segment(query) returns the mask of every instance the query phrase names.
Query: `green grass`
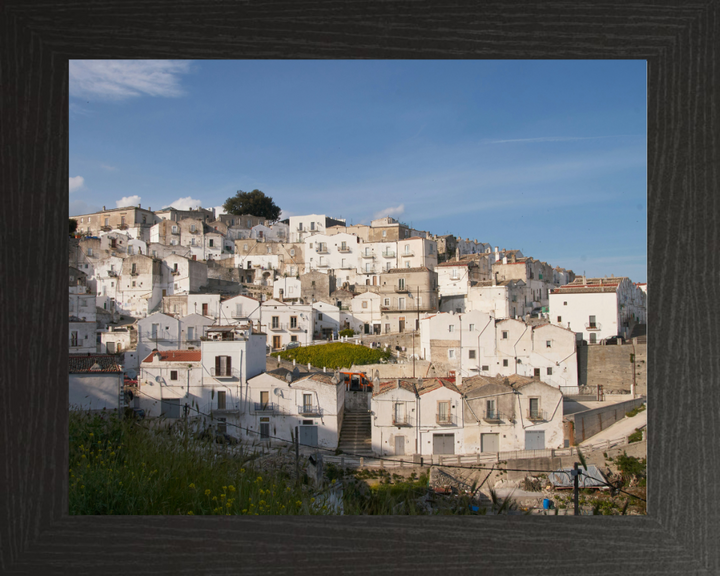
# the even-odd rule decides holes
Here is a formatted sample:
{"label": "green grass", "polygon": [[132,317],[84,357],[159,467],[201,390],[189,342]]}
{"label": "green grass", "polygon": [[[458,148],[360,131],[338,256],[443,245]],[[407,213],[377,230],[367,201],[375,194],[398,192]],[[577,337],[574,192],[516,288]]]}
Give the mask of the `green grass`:
{"label": "green grass", "polygon": [[126,514],[138,515],[205,514],[237,515],[308,514],[324,512],[316,510],[308,486],[297,485],[279,471],[273,474],[257,474],[252,468],[253,454],[237,455],[211,442],[187,438],[152,426],[150,421],[120,420],[112,415],[100,416],[77,412],[70,412],[69,481],[69,510],[71,515]]}
{"label": "green grass", "polygon": [[298,363],[305,364],[309,363],[316,367],[324,367],[332,369],[341,368],[349,368],[354,365],[378,364],[381,360],[390,358],[392,354],[388,351],[369,348],[364,346],[345,343],[330,343],[328,344],[296,348],[280,352],[273,352],[271,356],[280,357],[286,360],[294,360]]}
{"label": "green grass", "polygon": [[627,418],[628,417],[632,417],[645,410],[647,405],[643,404],[636,407],[630,411],[626,413]]}

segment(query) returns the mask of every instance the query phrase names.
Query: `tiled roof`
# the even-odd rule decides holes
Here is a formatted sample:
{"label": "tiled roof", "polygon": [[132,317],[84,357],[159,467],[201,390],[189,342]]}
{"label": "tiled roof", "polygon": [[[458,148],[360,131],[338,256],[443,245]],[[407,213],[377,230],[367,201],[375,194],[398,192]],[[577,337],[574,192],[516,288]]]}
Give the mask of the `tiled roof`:
{"label": "tiled roof", "polygon": [[[122,372],[116,356],[112,355],[71,355],[69,357],[69,373],[118,373]],[[93,369],[94,365],[97,368]]]}
{"label": "tiled roof", "polygon": [[404,273],[421,272],[425,271],[426,272],[431,271],[427,267],[421,266],[422,267],[406,268],[397,268],[391,269],[386,271],[385,274],[400,273]]}
{"label": "tiled roof", "polygon": [[468,266],[472,264],[473,262],[468,260],[464,261],[463,261],[452,260],[448,261],[437,264],[437,267],[449,267]]}
{"label": "tiled roof", "polygon": [[[197,350],[167,350],[165,351],[159,351],[160,357],[160,361],[171,362],[201,362],[201,351]],[[155,351],[142,361],[144,362],[152,362]]]}
{"label": "tiled roof", "polygon": [[[420,379],[393,379],[391,380],[381,381],[380,385],[377,390],[373,390],[373,396],[377,396],[386,393],[395,389],[402,388],[410,392],[415,393],[415,387],[420,381]],[[454,383],[446,379],[435,378],[422,379],[421,387],[418,388],[418,393],[421,395],[428,393],[443,387],[447,388],[457,393],[461,393]]]}

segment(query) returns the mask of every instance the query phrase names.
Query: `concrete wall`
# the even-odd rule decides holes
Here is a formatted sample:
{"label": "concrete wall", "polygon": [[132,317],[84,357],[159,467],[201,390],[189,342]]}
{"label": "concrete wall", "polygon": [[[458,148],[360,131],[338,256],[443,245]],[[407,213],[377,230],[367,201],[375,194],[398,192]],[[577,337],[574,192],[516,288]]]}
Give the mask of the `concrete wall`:
{"label": "concrete wall", "polygon": [[[578,385],[583,386],[593,386],[602,385],[605,393],[618,392],[630,392],[633,380],[633,370],[635,371],[636,393],[643,395],[647,394],[647,343],[639,343],[634,346],[630,344],[614,345],[578,346]],[[631,363],[631,355],[635,352],[635,363]]]}
{"label": "concrete wall", "polygon": [[345,411],[352,412],[363,412],[371,409],[371,392],[353,391],[346,391],[344,404],[345,406]]}
{"label": "concrete wall", "polygon": [[625,413],[646,402],[646,398],[642,397],[612,405],[576,413],[566,416],[565,420],[573,423],[571,428],[573,436],[571,444],[575,445],[591,437],[625,417]]}

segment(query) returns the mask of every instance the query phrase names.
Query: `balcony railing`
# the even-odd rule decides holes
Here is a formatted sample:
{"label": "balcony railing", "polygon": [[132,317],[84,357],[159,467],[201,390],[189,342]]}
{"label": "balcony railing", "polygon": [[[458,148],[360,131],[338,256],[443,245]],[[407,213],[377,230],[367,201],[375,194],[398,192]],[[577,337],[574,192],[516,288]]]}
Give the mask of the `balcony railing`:
{"label": "balcony railing", "polygon": [[446,414],[436,413],[436,423],[440,426],[452,426],[456,425],[456,416],[453,414]]}
{"label": "balcony railing", "polygon": [[317,264],[318,269],[319,268],[325,268],[329,267],[329,263],[325,262],[321,262]]}
{"label": "balcony railing", "polygon": [[275,331],[283,331],[287,329],[287,323],[279,323],[275,325],[271,324],[269,327],[270,330]]}
{"label": "balcony railing", "polygon": [[384,251],[386,252],[382,252],[382,256],[388,258],[394,258],[396,255],[397,254],[393,251]]}
{"label": "balcony railing", "polygon": [[118,227],[119,229],[124,230],[128,229],[130,227],[127,224],[123,223],[121,223]]}
{"label": "balcony railing", "polygon": [[304,326],[294,325],[291,324],[288,329],[289,331],[296,332],[301,332],[305,330]]}
{"label": "balcony railing", "polygon": [[192,234],[197,234],[199,233],[199,229],[192,229],[192,228],[188,231]]}
{"label": "balcony railing", "polygon": [[415,251],[406,251],[401,254],[402,257],[410,257],[415,255],[414,252]]}
{"label": "balcony railing", "polygon": [[139,272],[135,271],[131,271],[130,274],[130,276],[138,276],[139,274]]}
{"label": "balcony railing", "polygon": [[256,413],[262,412],[263,413],[278,413],[280,410],[278,405],[274,403],[270,402],[262,403],[254,402],[254,409]]}
{"label": "balcony railing", "polygon": [[375,254],[373,253],[364,253],[364,252],[360,254],[361,258],[373,259],[375,258]]}
{"label": "balcony railing", "polygon": [[298,406],[298,414],[304,416],[321,416],[323,413],[323,409],[318,406],[303,404]]}
{"label": "balcony railing", "polygon": [[316,249],[316,253],[321,254],[329,254],[329,252],[327,248],[325,247],[321,247]]}
{"label": "balcony railing", "polygon": [[118,275],[117,271],[113,270],[109,270],[107,273],[109,277],[117,277]]}
{"label": "balcony railing", "polygon": [[351,249],[347,247],[340,247],[338,250],[339,252],[344,253],[351,253]]}
{"label": "balcony railing", "polygon": [[546,421],[547,419],[545,410],[527,410],[527,418],[532,421]]}
{"label": "balcony railing", "polygon": [[344,263],[346,264],[341,264],[339,268],[340,269],[348,270],[349,269],[355,269],[355,265],[354,265],[350,263]]}
{"label": "balcony railing", "polygon": [[596,322],[592,323],[589,322],[585,324],[585,329],[589,331],[597,331],[601,330],[601,324]]}
{"label": "balcony railing", "polygon": [[180,271],[178,270],[171,270],[171,274],[175,276],[175,275],[179,275],[180,273]]}
{"label": "balcony railing", "polygon": [[112,230],[112,227],[108,225],[104,225],[99,228],[103,231],[108,231]]}
{"label": "balcony railing", "polygon": [[240,371],[236,368],[232,368],[229,370],[220,371],[216,371],[215,367],[211,367],[210,372],[212,377],[218,379],[238,379],[240,376]]}
{"label": "balcony railing", "polygon": [[486,411],[483,415],[483,420],[490,423],[496,423],[501,422],[506,419],[503,414],[497,411]]}
{"label": "balcony railing", "polygon": [[175,229],[177,230],[171,230],[171,234],[174,235],[180,235],[180,233],[179,229]]}
{"label": "balcony railing", "polygon": [[410,426],[412,425],[409,420],[407,416],[408,415],[404,415],[399,417],[393,416],[393,426],[403,427],[404,426]]}
{"label": "balcony railing", "polygon": [[394,290],[395,290],[396,293],[406,293],[410,290],[406,287],[404,287],[396,286]]}

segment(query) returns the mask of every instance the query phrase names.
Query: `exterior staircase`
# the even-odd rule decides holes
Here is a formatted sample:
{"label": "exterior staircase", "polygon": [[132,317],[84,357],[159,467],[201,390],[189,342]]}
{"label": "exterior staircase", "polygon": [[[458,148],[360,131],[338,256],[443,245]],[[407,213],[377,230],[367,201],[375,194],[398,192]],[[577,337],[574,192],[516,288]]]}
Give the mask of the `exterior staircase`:
{"label": "exterior staircase", "polygon": [[371,414],[367,411],[363,412],[345,412],[344,416],[338,445],[338,449],[347,454],[369,457],[373,456],[371,448]]}

